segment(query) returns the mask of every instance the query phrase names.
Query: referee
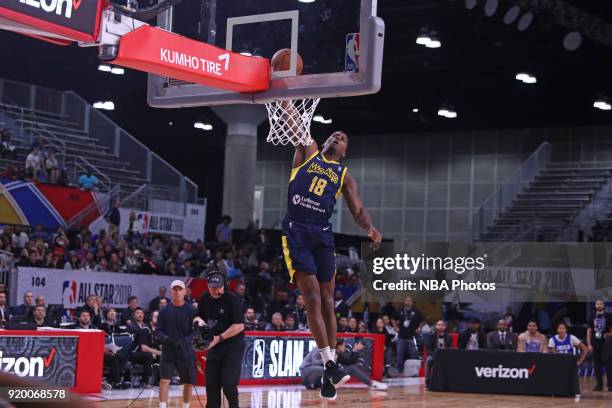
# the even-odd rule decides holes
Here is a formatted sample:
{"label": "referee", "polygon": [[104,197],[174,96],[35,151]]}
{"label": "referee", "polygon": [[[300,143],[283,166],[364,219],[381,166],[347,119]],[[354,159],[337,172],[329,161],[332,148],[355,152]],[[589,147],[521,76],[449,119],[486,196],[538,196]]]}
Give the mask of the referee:
{"label": "referee", "polygon": [[190,303],[185,302],[185,283],[180,280],[174,280],[171,284],[171,302],[159,312],[156,334],[157,339],[162,345],[162,351],[160,361],[160,383],[159,392],[160,408],[167,408],[169,386],[171,378],[175,370],[179,371],[180,381],[183,385],[183,407],[188,408],[192,393],[192,388],[196,380],[196,355],[192,347],[193,325],[195,311]]}
{"label": "referee", "polygon": [[208,276],[208,293],[204,293],[199,300],[196,320],[201,325],[207,324],[212,329],[214,336],[208,348],[208,353],[206,361],[206,380],[207,408],[221,408],[221,388],[227,399],[230,408],[239,408],[237,383],[239,383],[244,347],[244,318],[242,312],[241,303],[238,297],[232,293],[225,291],[225,276],[219,272],[211,272]]}

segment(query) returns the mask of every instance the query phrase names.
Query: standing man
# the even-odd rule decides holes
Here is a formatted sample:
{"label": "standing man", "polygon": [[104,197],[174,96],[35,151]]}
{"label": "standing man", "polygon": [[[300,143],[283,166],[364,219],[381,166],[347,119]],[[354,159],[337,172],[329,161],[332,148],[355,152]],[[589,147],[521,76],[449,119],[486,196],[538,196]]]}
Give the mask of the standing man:
{"label": "standing man", "polygon": [[114,233],[118,233],[120,224],[121,217],[120,212],[121,200],[116,200],[112,208],[109,210],[105,216],[105,219],[109,225],[108,230],[108,236],[113,238]]}
{"label": "standing man", "polygon": [[235,294],[225,290],[225,276],[218,272],[213,272],[208,275],[208,291],[199,298],[197,316],[194,321],[201,325],[207,325],[213,332],[214,336],[208,347],[208,352],[206,364],[206,382],[207,408],[218,408],[222,407],[221,394],[222,389],[228,401],[229,408],[238,408],[238,391],[237,387],[240,377],[242,361],[245,348],[244,339],[244,322],[240,300]]}
{"label": "standing man", "polygon": [[[308,323],[321,355],[325,368],[320,396],[324,398],[335,398],[337,388],[349,380],[350,376],[340,370],[335,362],[335,353],[337,328],[334,306],[334,276],[336,271],[333,233],[330,220],[337,198],[342,194],[356,222],[374,242],[379,243],[382,237],[379,231],[374,227],[369,214],[364,207],[359,196],[357,184],[340,161],[345,158],[348,145],[348,137],[344,132],[336,131],[324,143],[322,151],[319,151],[316,142],[312,141],[309,146],[296,146],[289,182],[287,215],[283,221],[283,233],[282,240],[284,256],[291,279],[296,282],[304,298],[308,315]],[[300,121],[295,114],[290,120]]]}
{"label": "standing man", "polygon": [[398,314],[398,319],[393,321],[395,329],[398,333],[397,344],[397,368],[400,373],[403,372],[405,358],[413,359],[417,359],[417,352],[415,340],[415,335],[419,335],[421,327],[426,324],[420,311],[414,307],[414,300],[410,297],[406,297],[404,301],[404,306]]}
{"label": "standing man", "polygon": [[612,356],[608,356],[607,363],[604,357],[604,353],[606,342],[606,337],[610,335],[610,329],[612,326],[612,316],[605,312],[605,304],[603,300],[599,299],[595,301],[595,309],[594,313],[589,321],[589,325],[587,331],[587,344],[588,352],[593,354],[593,359],[597,384],[593,391],[603,391],[603,386],[602,367],[606,363],[607,371],[607,380],[608,390],[612,392]]}
{"label": "standing man", "polygon": [[221,223],[217,225],[215,233],[218,243],[232,243],[232,229],[230,226],[232,220],[229,215],[223,215]]}
{"label": "standing man", "polygon": [[193,323],[195,315],[195,309],[184,301],[185,291],[185,285],[183,281],[175,280],[171,283],[171,303],[159,312],[156,334],[157,339],[162,345],[162,351],[160,361],[160,383],[159,392],[160,408],[167,408],[170,381],[176,369],[179,373],[180,381],[183,385],[183,408],[188,408],[192,393],[192,388],[196,380],[196,356],[191,343],[193,332]]}

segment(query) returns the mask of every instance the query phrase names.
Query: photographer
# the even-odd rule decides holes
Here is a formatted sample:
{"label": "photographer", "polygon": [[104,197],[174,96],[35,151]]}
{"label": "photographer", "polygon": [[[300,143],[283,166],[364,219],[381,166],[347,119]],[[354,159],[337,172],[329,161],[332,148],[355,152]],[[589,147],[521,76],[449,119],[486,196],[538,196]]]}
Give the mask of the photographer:
{"label": "photographer", "polygon": [[238,391],[237,386],[240,378],[241,366],[244,350],[244,321],[240,299],[232,293],[225,291],[225,276],[218,272],[212,272],[207,276],[208,282],[208,293],[203,294],[198,303],[198,316],[194,321],[201,325],[207,325],[214,336],[207,349],[208,353],[206,363],[206,382],[207,408],[221,408],[221,388],[227,398],[230,408],[238,408]]}
{"label": "photographer", "polygon": [[196,377],[196,356],[191,344],[193,335],[193,322],[195,315],[195,311],[191,305],[185,302],[185,283],[179,280],[174,280],[171,285],[171,303],[159,312],[156,334],[157,339],[162,345],[162,351],[160,361],[160,387],[159,392],[160,408],[166,408],[170,381],[175,369],[179,371],[180,381],[183,385],[183,398],[184,406],[188,408],[191,397],[192,385],[195,385]]}

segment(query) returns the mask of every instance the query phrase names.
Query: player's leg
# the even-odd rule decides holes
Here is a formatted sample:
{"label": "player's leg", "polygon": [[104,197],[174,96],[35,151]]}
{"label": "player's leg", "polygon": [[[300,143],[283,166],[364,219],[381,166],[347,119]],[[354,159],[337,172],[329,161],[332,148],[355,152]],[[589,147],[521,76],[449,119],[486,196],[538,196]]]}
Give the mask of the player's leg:
{"label": "player's leg", "polygon": [[[329,347],[329,343],[326,329],[326,325],[322,315],[320,288],[319,283],[316,276],[302,271],[295,271],[293,277],[303,295],[306,308],[308,315],[308,325],[319,350],[323,350]],[[327,355],[322,356],[325,362],[331,358]]]}
{"label": "player's leg", "polygon": [[159,393],[160,407],[163,408],[166,406],[168,400],[169,392],[170,381],[175,369],[175,365],[173,361],[164,361],[163,359],[160,363],[160,376]]}
{"label": "player's leg", "polygon": [[217,408],[221,407],[221,376],[222,362],[218,354],[213,349],[209,353],[206,360],[206,368],[205,372],[206,384],[206,397],[207,399],[206,408]]}
{"label": "player's leg", "polygon": [[192,394],[192,384],[184,384],[183,387],[183,401],[185,404],[189,404]]}

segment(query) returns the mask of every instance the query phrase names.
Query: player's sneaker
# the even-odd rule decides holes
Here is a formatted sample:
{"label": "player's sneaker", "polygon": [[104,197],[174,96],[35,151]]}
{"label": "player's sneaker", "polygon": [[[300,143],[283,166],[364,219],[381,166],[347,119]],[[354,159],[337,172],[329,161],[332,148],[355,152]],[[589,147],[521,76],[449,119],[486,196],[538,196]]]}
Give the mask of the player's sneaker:
{"label": "player's sneaker", "polygon": [[322,379],[322,385],[320,391],[320,397],[323,398],[330,400],[335,400],[337,396],[337,394],[336,389],[325,375],[324,375]]}
{"label": "player's sneaker", "polygon": [[373,380],[370,386],[373,389],[380,390],[384,390],[388,389],[388,385],[384,383],[376,381]]}
{"label": "player's sneaker", "polygon": [[330,360],[325,365],[325,369],[323,377],[329,380],[332,385],[336,388],[338,388],[348,381],[350,380],[350,376],[341,370],[336,363]]}

